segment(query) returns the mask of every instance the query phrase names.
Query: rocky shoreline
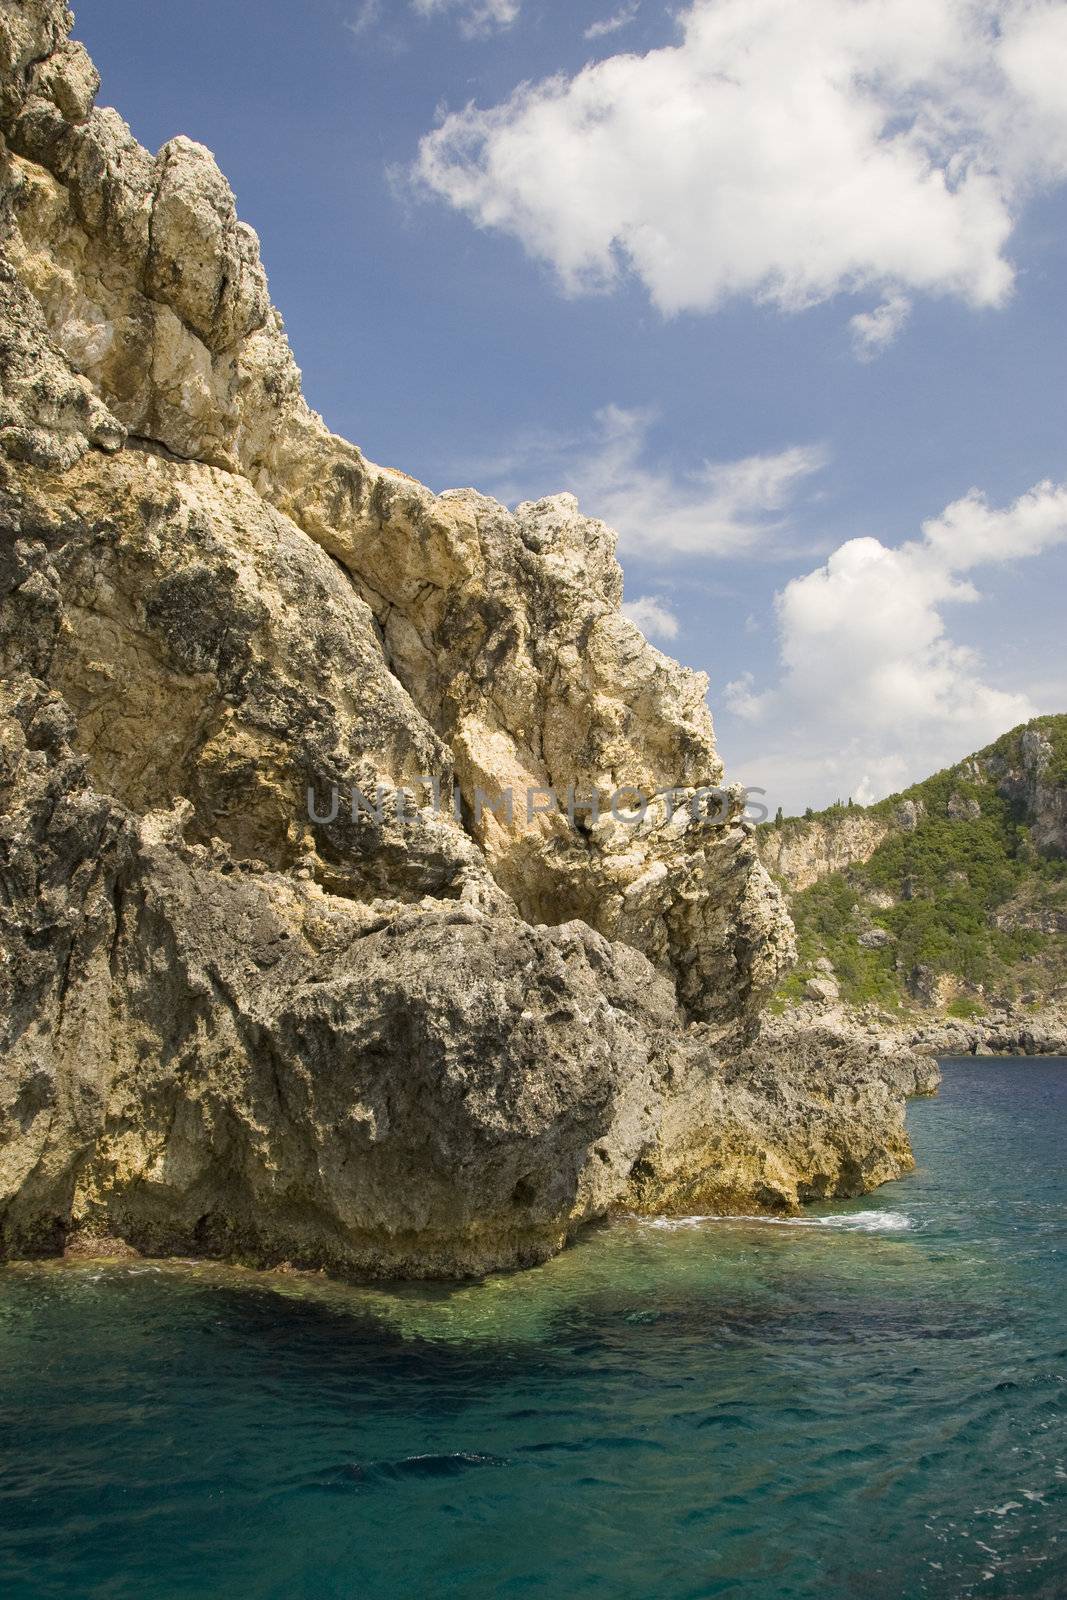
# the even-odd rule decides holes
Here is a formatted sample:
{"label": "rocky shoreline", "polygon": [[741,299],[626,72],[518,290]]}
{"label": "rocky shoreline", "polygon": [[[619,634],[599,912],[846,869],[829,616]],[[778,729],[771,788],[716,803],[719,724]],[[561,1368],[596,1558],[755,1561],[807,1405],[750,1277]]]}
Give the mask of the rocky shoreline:
{"label": "rocky shoreline", "polygon": [[904,1046],[925,1055],[1067,1056],[1067,1007],[1056,1006],[1035,1010],[1007,1006],[987,1017],[973,1020],[946,1018],[897,1030],[897,1036]]}
{"label": "rocky shoreline", "polygon": [[966,1019],[942,1015],[914,1016],[902,1022],[871,1006],[855,1008],[835,1003],[806,1003],[787,1012],[787,1018],[807,1017],[809,1027],[825,1026],[837,1031],[860,1047],[866,1041],[876,1041],[888,1050],[915,1054],[924,1058],[975,1055],[1002,1056],[1067,1056],[1067,1003],[1054,1003],[1040,1008],[1006,1003],[981,1016]]}

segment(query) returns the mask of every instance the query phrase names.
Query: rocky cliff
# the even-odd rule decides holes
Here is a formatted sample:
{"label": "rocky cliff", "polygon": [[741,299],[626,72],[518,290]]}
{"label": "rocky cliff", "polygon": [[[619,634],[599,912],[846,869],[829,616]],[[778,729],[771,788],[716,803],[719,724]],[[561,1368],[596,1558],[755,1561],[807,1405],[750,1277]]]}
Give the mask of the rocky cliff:
{"label": "rocky cliff", "polygon": [[870,816],[860,807],[829,818],[785,819],[779,824],[761,828],[758,837],[759,855],[767,870],[790,891],[802,891],[831,873],[868,860],[892,829],[894,821],[888,817]]}
{"label": "rocky cliff", "polygon": [[799,932],[800,964],[783,982],[775,1006],[800,1003],[834,1013],[839,1004],[876,1011],[896,1038],[914,1047],[949,1053],[958,1050],[1067,1051],[1067,716],[1045,716],[1017,728],[963,762],[873,807],[842,806],[758,829],[759,854],[784,889]]}
{"label": "rocky cliff", "polygon": [[470,489],[435,495],[401,472],[373,465],[310,410],[249,229],[209,151],[181,137],[151,156],[112,110],[94,108],[99,78],[57,0],[0,0],[0,798],[0,1021],[0,1239],[6,1252],[53,1251],[84,1235],[120,1238],[142,1251],[190,1250],[390,1274],[457,1274],[544,1259],[583,1221],[619,1206],[791,1207],[806,1196],[859,1192],[908,1166],[902,1098],[931,1081],[915,1057],[815,1028],[797,1046],[758,1031],[761,1009],[794,960],[793,927],[722,775],[701,679],[658,653],[623,616],[613,534],[564,495],[510,511]]}

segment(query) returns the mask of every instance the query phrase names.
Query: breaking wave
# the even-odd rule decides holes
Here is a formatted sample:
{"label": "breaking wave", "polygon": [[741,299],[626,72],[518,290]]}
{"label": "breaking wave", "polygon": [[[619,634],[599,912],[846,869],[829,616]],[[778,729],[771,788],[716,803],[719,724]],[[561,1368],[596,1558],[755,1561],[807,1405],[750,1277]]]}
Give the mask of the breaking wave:
{"label": "breaking wave", "polygon": [[798,1216],[782,1217],[762,1215],[741,1216],[708,1214],[679,1217],[661,1216],[649,1218],[635,1216],[633,1220],[645,1226],[666,1231],[695,1227],[712,1223],[737,1223],[787,1227],[820,1228],[875,1233],[908,1231],[914,1227],[912,1219],[902,1213],[875,1209],[846,1214],[822,1216]]}

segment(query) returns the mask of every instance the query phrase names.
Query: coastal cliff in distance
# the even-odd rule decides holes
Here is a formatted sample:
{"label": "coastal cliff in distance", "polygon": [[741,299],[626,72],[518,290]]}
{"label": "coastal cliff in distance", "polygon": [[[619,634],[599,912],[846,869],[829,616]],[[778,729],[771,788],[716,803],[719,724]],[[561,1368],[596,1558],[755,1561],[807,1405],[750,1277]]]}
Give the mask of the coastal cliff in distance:
{"label": "coastal cliff in distance", "polygon": [[804,818],[784,819],[757,829],[758,852],[788,899],[799,936],[799,964],[784,980],[772,1007],[783,1012],[796,1007],[841,1025],[848,1016],[872,1022],[907,1045],[944,1054],[975,1051],[1067,1054],[1067,715],[1037,717],[959,764],[871,807],[840,804]]}
{"label": "coastal cliff in distance", "polygon": [[[124,1245],[389,1275],[456,1275],[544,1260],[585,1221],[619,1208],[749,1211],[864,1190],[909,1168],[903,1097],[932,1087],[937,1073],[910,1052],[805,1018],[792,1030],[760,1016],[796,958],[792,924],[731,790],[714,818],[697,801],[724,783],[701,678],[659,654],[623,616],[613,534],[565,494],[510,510],[470,489],[436,495],[401,472],[374,466],[308,408],[251,232],[208,150],[182,137],[150,155],[113,110],[94,108],[99,78],[57,0],[0,0],[0,939],[0,1248],[9,1255]],[[624,788],[651,797],[641,816],[617,815],[609,800]]]}

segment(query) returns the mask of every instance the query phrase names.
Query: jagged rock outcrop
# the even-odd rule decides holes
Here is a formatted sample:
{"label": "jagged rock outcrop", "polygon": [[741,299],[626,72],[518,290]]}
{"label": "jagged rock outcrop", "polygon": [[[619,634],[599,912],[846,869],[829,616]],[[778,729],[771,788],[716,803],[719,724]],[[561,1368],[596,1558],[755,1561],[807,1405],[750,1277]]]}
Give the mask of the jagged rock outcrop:
{"label": "jagged rock outcrop", "polygon": [[[613,535],[564,495],[511,511],[469,489],[438,496],[333,436],[309,408],[249,230],[209,152],[181,137],[150,156],[113,111],[93,109],[98,78],[57,0],[0,1],[0,664],[0,936],[0,1243],[9,1253],[57,1249],[79,1233],[114,1235],[145,1251],[197,1250],[390,1274],[463,1273],[543,1259],[584,1220],[621,1205],[687,1205],[698,1192],[735,1211],[860,1190],[907,1165],[901,1110],[917,1069],[852,1040],[752,1045],[761,1006],[793,959],[792,927],[731,793],[710,817],[698,795],[723,783],[701,678],[658,654],[623,617]],[[613,814],[609,797],[626,788],[652,797],[639,821]],[[578,801],[574,812],[525,808],[533,790]]]}
{"label": "jagged rock outcrop", "polygon": [[697,1103],[685,1093],[684,1079],[666,1108],[663,1120],[667,1132],[652,1168],[635,1172],[636,1197],[645,1210],[680,1208],[693,1212],[728,1214],[746,1208],[738,1199],[747,1195],[757,1210],[780,1209],[784,1197],[789,1203],[863,1193],[914,1168],[903,1119],[906,1097],[934,1093],[941,1077],[934,1061],[844,1012],[821,1014],[803,1010],[766,1018],[757,1042],[736,1058],[710,1087],[702,1082]]}
{"label": "jagged rock outcrop", "polygon": [[[8,123],[8,251],[21,281],[37,299],[55,349],[44,357],[52,388],[72,367],[101,413],[72,419],[64,434],[65,466],[74,450],[119,443],[125,434],[242,477],[340,563],[375,616],[385,663],[453,754],[455,775],[470,803],[479,785],[493,798],[510,789],[521,812],[532,790],[606,801],[619,789],[696,791],[723,781],[705,701],[706,680],[659,655],[619,613],[622,582],[610,529],[582,515],[566,494],[510,512],[471,490],[435,496],[405,475],[369,464],[357,448],[331,435],[301,397],[299,373],[269,298],[254,233],[238,222],[232,196],[208,151],[181,137],[151,158],[112,111],[86,111],[83,95],[73,121],[51,95],[66,71],[84,77],[83,62],[51,55],[28,73],[21,107]],[[708,828],[659,802],[639,830],[604,819],[575,828],[566,814],[537,814],[529,827],[502,827],[487,807],[473,829],[496,875],[527,916],[556,920],[577,915],[675,972],[691,1012],[730,1023],[741,1004],[753,1015],[791,955],[790,934],[744,830]],[[60,5],[20,7],[42,15],[40,54],[60,32]],[[38,327],[32,344],[48,350]]]}

